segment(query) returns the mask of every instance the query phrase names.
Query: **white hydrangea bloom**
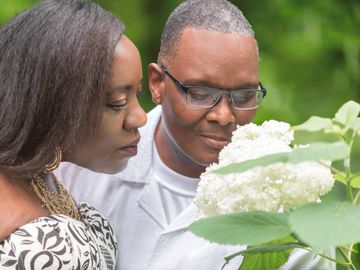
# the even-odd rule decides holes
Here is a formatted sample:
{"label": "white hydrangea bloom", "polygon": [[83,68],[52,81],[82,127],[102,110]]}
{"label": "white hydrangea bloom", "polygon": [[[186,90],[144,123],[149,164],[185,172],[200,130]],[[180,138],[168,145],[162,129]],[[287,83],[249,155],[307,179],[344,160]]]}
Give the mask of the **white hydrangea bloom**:
{"label": "white hydrangea bloom", "polygon": [[262,167],[257,167],[242,173],[235,173],[224,175],[214,174],[212,171],[230,164],[257,158],[266,155],[282,152],[288,152],[292,150],[290,143],[293,139],[293,134],[288,123],[271,120],[265,122],[260,126],[252,123],[239,127],[234,131],[231,143],[220,152],[218,164],[211,164],[202,175],[195,200],[200,210],[202,216],[209,216],[239,212],[260,210],[274,212],[287,210],[306,203],[318,201],[320,196],[330,191],[334,183],[334,179],[329,169],[317,162],[304,162],[297,164],[277,163]]}

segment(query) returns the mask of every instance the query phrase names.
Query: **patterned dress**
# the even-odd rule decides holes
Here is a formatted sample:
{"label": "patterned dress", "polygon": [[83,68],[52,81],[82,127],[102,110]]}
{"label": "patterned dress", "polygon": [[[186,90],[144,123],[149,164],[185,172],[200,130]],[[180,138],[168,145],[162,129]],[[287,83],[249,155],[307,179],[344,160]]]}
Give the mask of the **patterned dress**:
{"label": "patterned dress", "polygon": [[54,215],[43,217],[22,226],[15,231],[2,242],[0,242],[0,269],[3,270],[36,270],[40,269],[47,270],[53,270],[57,269],[66,270],[74,269],[85,270],[93,270],[97,269],[106,270],[115,268],[117,245],[114,233],[108,221],[98,212],[87,204],[83,203],[79,205],[81,220],[76,220],[64,215]]}

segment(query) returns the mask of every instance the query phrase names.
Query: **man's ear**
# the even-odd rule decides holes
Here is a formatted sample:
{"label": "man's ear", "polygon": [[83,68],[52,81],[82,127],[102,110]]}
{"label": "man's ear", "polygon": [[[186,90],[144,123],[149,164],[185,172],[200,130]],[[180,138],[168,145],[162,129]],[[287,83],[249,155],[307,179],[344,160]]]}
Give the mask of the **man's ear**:
{"label": "man's ear", "polygon": [[162,103],[162,98],[165,86],[165,76],[162,70],[158,64],[154,63],[150,63],[148,66],[148,83],[149,87],[152,97],[152,101],[156,104],[158,105]]}

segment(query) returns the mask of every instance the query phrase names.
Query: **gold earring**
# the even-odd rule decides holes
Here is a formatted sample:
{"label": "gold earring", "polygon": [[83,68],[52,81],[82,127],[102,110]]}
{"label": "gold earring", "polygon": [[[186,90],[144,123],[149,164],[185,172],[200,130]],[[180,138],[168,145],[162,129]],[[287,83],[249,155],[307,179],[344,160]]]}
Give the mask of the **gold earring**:
{"label": "gold earring", "polygon": [[61,150],[59,146],[57,146],[56,149],[55,154],[55,158],[53,162],[49,164],[45,165],[44,173],[49,173],[53,171],[58,168],[62,158],[62,154]]}

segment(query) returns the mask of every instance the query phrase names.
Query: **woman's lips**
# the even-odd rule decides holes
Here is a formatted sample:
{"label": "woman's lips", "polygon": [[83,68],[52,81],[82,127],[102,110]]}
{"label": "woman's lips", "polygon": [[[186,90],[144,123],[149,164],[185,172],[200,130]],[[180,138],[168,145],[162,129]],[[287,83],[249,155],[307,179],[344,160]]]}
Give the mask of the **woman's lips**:
{"label": "woman's lips", "polygon": [[122,146],[119,150],[123,151],[123,152],[129,156],[135,156],[137,153],[137,148],[138,148],[137,146],[140,140],[140,137],[138,137],[127,145],[123,147]]}
{"label": "woman's lips", "polygon": [[214,148],[220,150],[230,142],[232,140],[229,138],[224,136],[210,135],[201,135],[202,138],[204,143],[211,148]]}
{"label": "woman's lips", "polygon": [[135,156],[137,153],[137,145],[131,145],[133,146],[128,146],[120,148],[120,150],[127,154],[129,156]]}

